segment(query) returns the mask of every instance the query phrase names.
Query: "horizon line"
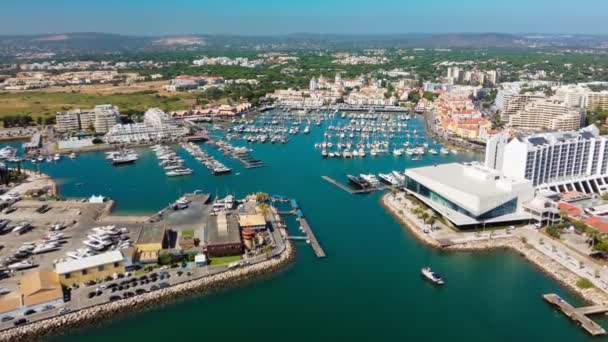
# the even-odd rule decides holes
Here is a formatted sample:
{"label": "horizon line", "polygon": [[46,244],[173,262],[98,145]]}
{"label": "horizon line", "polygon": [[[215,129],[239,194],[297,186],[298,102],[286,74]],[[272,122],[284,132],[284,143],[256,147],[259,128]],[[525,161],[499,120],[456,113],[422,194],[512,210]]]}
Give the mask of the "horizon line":
{"label": "horizon line", "polygon": [[337,36],[389,36],[412,35],[504,35],[525,36],[534,35],[557,36],[587,36],[608,37],[608,33],[575,33],[561,32],[557,33],[543,32],[512,32],[490,31],[439,31],[433,32],[429,31],[425,32],[424,31],[372,33],[366,33],[362,32],[354,33],[308,32],[272,33],[259,33],[255,34],[239,33],[176,33],[154,34],[123,33],[96,31],[72,31],[68,32],[32,33],[0,33],[0,37],[13,36],[29,37],[42,36],[64,35],[85,34],[99,34],[148,38],[186,36],[225,36],[248,37],[279,37],[295,35]]}

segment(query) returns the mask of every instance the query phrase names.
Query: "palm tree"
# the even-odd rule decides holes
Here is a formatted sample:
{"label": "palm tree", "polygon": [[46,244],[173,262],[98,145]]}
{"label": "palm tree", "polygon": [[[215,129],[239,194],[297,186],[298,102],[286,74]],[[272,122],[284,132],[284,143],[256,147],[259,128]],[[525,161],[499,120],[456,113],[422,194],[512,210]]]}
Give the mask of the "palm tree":
{"label": "palm tree", "polygon": [[426,223],[427,219],[429,219],[430,215],[426,212],[423,212],[421,216],[422,216],[423,222],[424,223]]}
{"label": "palm tree", "polygon": [[270,211],[269,206],[267,203],[261,203],[259,204],[258,205],[258,209],[262,215],[266,216],[269,212]]}
{"label": "palm tree", "polygon": [[395,188],[391,188],[390,191],[390,192],[392,195],[393,199],[395,198],[398,192],[399,191]]}

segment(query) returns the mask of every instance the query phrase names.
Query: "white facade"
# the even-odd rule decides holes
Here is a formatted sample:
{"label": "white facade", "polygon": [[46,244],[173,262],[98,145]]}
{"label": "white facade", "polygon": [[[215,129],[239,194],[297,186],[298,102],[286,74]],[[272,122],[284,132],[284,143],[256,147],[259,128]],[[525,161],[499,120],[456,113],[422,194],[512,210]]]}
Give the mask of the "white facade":
{"label": "white facade", "polygon": [[105,133],[109,131],[109,128],[118,123],[120,114],[118,111],[117,107],[108,104],[106,105],[98,105],[91,109],[77,109],[64,112],[58,112],[56,115],[56,122],[55,129],[59,132],[72,132],[86,130],[92,127],[98,133]]}
{"label": "white facade", "polygon": [[545,95],[542,93],[520,93],[520,89],[516,87],[517,88],[512,88],[500,89],[497,93],[495,104],[499,110],[502,117],[506,119],[515,114],[519,111],[525,109],[525,106],[531,101],[545,98]]}
{"label": "white facade", "polygon": [[544,99],[540,100],[534,100],[526,104],[525,107],[509,117],[509,126],[514,128],[537,131],[540,130],[577,130],[580,128],[583,116],[581,110],[569,106],[564,102],[554,99]]}
{"label": "white facade", "polygon": [[119,121],[119,113],[116,107],[109,105],[99,105],[94,108],[95,115],[94,116],[94,125],[96,133],[107,133],[112,126],[116,125]]}
{"label": "white facade", "polygon": [[[546,188],[560,192],[574,190],[587,193],[604,193],[608,188],[608,138],[599,135],[599,130],[593,125],[577,131],[545,133],[516,138],[504,145],[502,168],[496,168],[506,176],[529,179],[536,188]],[[500,144],[488,145],[488,150],[497,149]],[[486,151],[486,154],[491,154],[496,152]]]}
{"label": "white facade", "polygon": [[485,166],[489,168],[497,170],[501,170],[503,165],[504,152],[504,148],[508,141],[508,134],[504,133],[497,134],[489,139],[486,144],[485,161]]}
{"label": "white facade", "polygon": [[457,226],[464,226],[477,225],[483,223],[493,223],[508,222],[528,219],[529,215],[524,212],[523,205],[534,198],[534,189],[530,181],[522,178],[505,177],[500,172],[476,163],[452,163],[405,170],[407,192],[416,197],[431,207]]}
{"label": "white facade", "polygon": [[157,108],[150,108],[144,115],[144,122],[132,124],[120,124],[113,126],[105,137],[107,143],[144,143],[163,140],[179,138],[184,136],[189,132],[186,128],[178,126],[172,118],[163,111]]}

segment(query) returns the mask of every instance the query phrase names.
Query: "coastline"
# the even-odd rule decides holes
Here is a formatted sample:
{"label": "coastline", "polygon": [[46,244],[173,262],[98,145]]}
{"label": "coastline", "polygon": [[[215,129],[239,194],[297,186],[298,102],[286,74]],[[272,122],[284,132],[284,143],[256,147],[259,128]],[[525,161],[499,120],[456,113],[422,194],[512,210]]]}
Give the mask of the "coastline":
{"label": "coastline", "polygon": [[576,286],[576,284],[580,277],[564,267],[560,264],[534,248],[526,244],[516,237],[505,237],[486,240],[472,241],[449,246],[444,248],[434,239],[429,234],[425,234],[418,225],[404,214],[400,212],[402,209],[395,206],[389,198],[390,194],[386,194],[381,197],[380,202],[383,207],[410,233],[419,241],[428,246],[446,251],[455,252],[481,252],[502,249],[507,249],[517,253],[545,274],[561,284],[574,294],[579,296],[586,302],[593,305],[608,305],[608,294],[594,287],[587,289],[582,289]]}
{"label": "coastline", "polygon": [[228,286],[233,286],[240,283],[271,274],[283,269],[294,260],[296,251],[291,242],[287,240],[284,250],[276,257],[248,266],[197,279],[190,280],[177,285],[114,302],[107,303],[44,320],[8,330],[0,333],[0,342],[29,342],[67,329],[85,326],[113,316],[114,315],[133,311],[139,309],[154,307],[178,298],[190,296],[194,290],[199,294],[203,294]]}

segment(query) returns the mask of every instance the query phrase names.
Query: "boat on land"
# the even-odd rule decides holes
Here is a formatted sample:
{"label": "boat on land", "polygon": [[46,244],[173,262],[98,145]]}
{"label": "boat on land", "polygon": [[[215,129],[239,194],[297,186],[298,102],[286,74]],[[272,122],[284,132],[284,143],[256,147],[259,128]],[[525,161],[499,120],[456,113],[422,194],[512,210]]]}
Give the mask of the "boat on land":
{"label": "boat on land", "polygon": [[421,271],[422,275],[428,280],[437,285],[443,285],[444,281],[442,277],[438,274],[432,271],[430,267],[425,267],[421,269]]}

